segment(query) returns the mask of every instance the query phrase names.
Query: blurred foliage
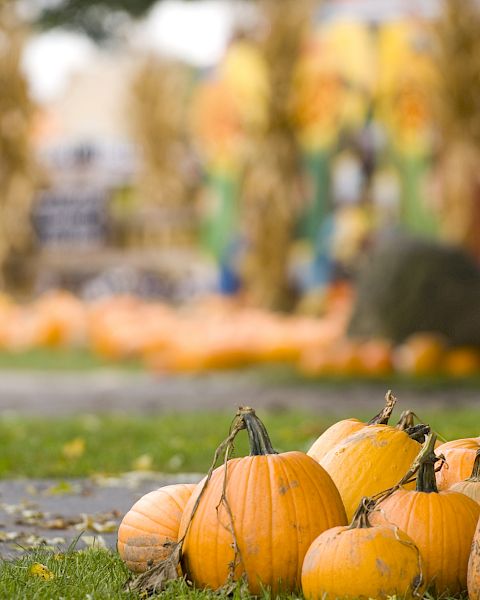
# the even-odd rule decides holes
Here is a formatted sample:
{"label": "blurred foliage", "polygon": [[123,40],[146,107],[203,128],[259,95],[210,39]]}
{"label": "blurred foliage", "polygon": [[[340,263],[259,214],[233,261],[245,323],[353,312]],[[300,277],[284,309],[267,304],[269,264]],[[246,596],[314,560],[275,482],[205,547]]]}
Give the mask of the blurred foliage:
{"label": "blurred foliage", "polygon": [[195,166],[188,142],[187,112],[190,75],[188,68],[181,64],[150,55],[143,58],[134,74],[130,95],[131,127],[134,139],[140,151],[140,172],[137,178],[135,194],[139,202],[140,221],[131,242],[143,245],[162,245],[186,243],[194,237],[195,222],[192,201],[198,181]]}
{"label": "blurred foliage", "polygon": [[29,211],[38,175],[31,148],[31,133],[34,107],[29,97],[26,80],[21,70],[21,60],[24,37],[25,33],[10,4],[0,5],[0,91],[0,166],[0,279],[4,279],[4,271],[5,262],[11,253],[24,251],[31,241],[31,233],[29,223]]}
{"label": "blurred foliage", "polygon": [[146,14],[151,7],[155,4],[158,0],[61,0],[52,6],[48,6],[41,11],[38,18],[39,25],[45,28],[51,28],[61,26],[82,31],[97,40],[102,40],[114,34],[118,27],[130,17],[138,18]]}
{"label": "blurred foliage", "polygon": [[299,55],[311,17],[313,6],[310,0],[284,0],[281,4],[275,0],[263,0],[261,7],[270,26],[260,45],[260,53],[268,68],[265,118],[263,123],[255,119],[245,126],[246,155],[240,202],[249,247],[244,268],[247,289],[256,304],[269,308],[280,309],[288,308],[292,302],[288,279],[288,262],[289,250],[301,202],[301,170],[299,146],[291,118],[292,106],[291,87]]}
{"label": "blurred foliage", "polygon": [[480,8],[476,0],[445,0],[443,12],[436,28],[436,58],[439,83],[436,98],[436,113],[441,139],[437,172],[443,215],[444,235],[447,240],[461,246],[476,257],[480,259],[480,180],[478,174],[480,170],[480,113],[478,109],[480,102],[480,40],[478,33],[480,26]]}

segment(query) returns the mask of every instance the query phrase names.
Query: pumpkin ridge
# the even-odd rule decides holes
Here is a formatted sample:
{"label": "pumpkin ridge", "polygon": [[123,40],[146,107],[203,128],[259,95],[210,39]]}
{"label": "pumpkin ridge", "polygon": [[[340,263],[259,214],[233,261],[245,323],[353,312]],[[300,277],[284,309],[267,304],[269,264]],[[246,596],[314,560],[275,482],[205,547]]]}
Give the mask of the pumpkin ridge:
{"label": "pumpkin ridge", "polygon": [[[296,462],[297,466],[301,469],[303,474],[313,489],[317,491],[320,501],[319,503],[321,507],[323,514],[328,518],[330,518],[331,514],[330,506],[326,506],[324,494],[324,488],[318,484],[319,482],[316,477],[313,477],[312,473],[307,470],[302,456],[296,456]],[[305,501],[305,490],[302,488],[303,497],[305,506],[307,504]],[[309,521],[311,524],[312,520],[310,515]]]}
{"label": "pumpkin ridge", "polygon": [[[296,519],[298,514],[303,514],[304,510],[299,512],[297,508],[297,503],[295,497],[295,493],[286,493],[285,496],[288,496],[288,501],[289,505],[288,510],[289,514],[294,514]],[[281,466],[281,470],[285,479],[285,484],[289,485],[291,477],[289,472],[288,465],[287,466],[280,456],[276,462]],[[300,573],[301,571],[301,562],[299,562],[299,533],[298,528],[295,528],[295,533],[296,539],[294,543],[293,539],[291,543],[295,548],[295,557],[296,561],[300,566]],[[305,499],[305,493],[302,486],[299,486],[302,491],[303,497]],[[298,585],[298,579],[299,573],[297,570],[296,579],[296,585]],[[302,461],[296,460],[295,461],[297,465]],[[306,509],[303,505],[301,509]]]}
{"label": "pumpkin ridge", "polygon": [[[182,512],[183,514],[184,507],[181,506],[178,500],[177,495],[173,494],[171,494],[167,492],[169,496],[172,500],[177,506],[181,514]],[[186,485],[185,483],[184,485]]]}
{"label": "pumpkin ridge", "polygon": [[267,460],[268,477],[270,485],[266,486],[268,488],[270,509],[270,519],[268,532],[269,548],[270,549],[269,556],[272,558],[269,562],[269,574],[270,580],[273,580],[274,551],[273,537],[274,525],[273,521],[274,519],[274,501],[272,492],[273,488],[273,476],[271,466],[271,461]]}
{"label": "pumpkin ridge", "polygon": [[321,506],[323,513],[329,521],[332,514],[332,510],[331,512],[330,506],[326,506],[325,502],[324,493],[324,488],[320,483],[306,468],[303,461],[297,456],[297,465],[299,465],[305,477],[311,482],[312,486],[317,492],[321,502]]}
{"label": "pumpkin ridge", "polygon": [[[255,507],[247,506],[247,500],[249,497],[248,491],[251,484],[252,475],[252,471],[258,476],[256,472],[257,468],[256,461],[251,459],[252,457],[248,457],[249,460],[244,462],[245,480],[244,484],[237,486],[243,490],[243,496],[241,506],[236,512],[236,518],[239,522],[240,529],[243,531],[245,527],[244,521],[248,520],[249,514],[252,508],[255,512]],[[240,570],[246,571],[246,566],[243,561],[242,550],[240,544],[236,538],[236,526],[235,519],[232,524],[234,539],[231,541],[236,543],[238,549],[234,558],[236,562],[234,570],[235,572],[237,568],[237,565],[240,566]],[[228,486],[227,488],[227,495],[228,493]]]}
{"label": "pumpkin ridge", "polygon": [[151,530],[146,529],[140,526],[136,526],[131,525],[128,523],[123,523],[122,525],[122,529],[126,529],[126,528],[140,531],[146,533],[144,534],[154,535],[154,532]]}
{"label": "pumpkin ridge", "polygon": [[[165,523],[161,518],[158,520],[152,517],[148,512],[144,512],[138,509],[132,508],[131,511],[131,516],[138,515],[144,520],[148,521],[156,526],[160,525],[167,528],[174,530],[175,527]],[[166,514],[167,511],[162,511],[163,515],[165,513],[167,518],[171,515]],[[175,519],[170,518],[169,520],[175,524]],[[149,531],[141,527],[138,528],[145,531]]]}
{"label": "pumpkin ridge", "polygon": [[[324,480],[323,484],[307,470],[302,461],[302,467],[305,474],[313,483],[320,496],[322,499],[323,507],[325,510],[324,514],[329,517],[335,516],[342,517],[346,520],[345,508],[339,491],[333,479],[326,469],[319,463],[316,463],[321,467]],[[324,495],[325,483],[337,497],[339,499],[339,503],[343,509],[343,514],[336,509],[336,514],[331,509],[330,505],[326,507]]]}
{"label": "pumpkin ridge", "polygon": [[270,501],[272,508],[271,512],[270,525],[271,552],[270,557],[270,577],[271,581],[273,581],[275,558],[275,545],[273,542],[273,533],[275,530],[275,516],[277,513],[275,503],[275,496],[273,495],[273,491],[275,488],[275,472],[273,466],[272,461],[268,460],[267,462],[268,468],[268,475],[270,483],[269,489],[270,491]]}

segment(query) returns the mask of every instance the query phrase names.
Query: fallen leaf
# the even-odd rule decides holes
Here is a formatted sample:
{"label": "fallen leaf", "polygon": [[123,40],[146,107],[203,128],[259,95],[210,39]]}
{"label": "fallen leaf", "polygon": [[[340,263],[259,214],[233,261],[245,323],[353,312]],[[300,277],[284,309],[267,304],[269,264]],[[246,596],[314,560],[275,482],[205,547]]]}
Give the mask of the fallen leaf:
{"label": "fallen leaf", "polygon": [[40,563],[33,563],[29,571],[30,575],[46,580],[51,580],[55,578],[55,574],[51,571],[44,565]]}
{"label": "fallen leaf", "polygon": [[152,469],[153,461],[153,457],[149,454],[143,454],[133,460],[131,464],[133,469],[140,471],[149,471]]}
{"label": "fallen leaf", "polygon": [[74,494],[78,493],[78,486],[73,484],[68,481],[60,481],[57,483],[47,488],[43,493],[45,495],[55,495],[70,494]]}
{"label": "fallen leaf", "polygon": [[81,437],[77,437],[68,442],[63,445],[62,449],[62,453],[65,458],[72,460],[79,458],[85,453],[86,445],[85,439]]}
{"label": "fallen leaf", "polygon": [[1,531],[0,534],[0,542],[4,542],[13,541],[19,538],[21,534],[18,532],[12,531],[14,532],[7,532]]}
{"label": "fallen leaf", "polygon": [[107,521],[103,523],[93,521],[90,525],[90,529],[96,532],[101,533],[111,533],[117,531],[118,527],[118,523],[115,521]]}

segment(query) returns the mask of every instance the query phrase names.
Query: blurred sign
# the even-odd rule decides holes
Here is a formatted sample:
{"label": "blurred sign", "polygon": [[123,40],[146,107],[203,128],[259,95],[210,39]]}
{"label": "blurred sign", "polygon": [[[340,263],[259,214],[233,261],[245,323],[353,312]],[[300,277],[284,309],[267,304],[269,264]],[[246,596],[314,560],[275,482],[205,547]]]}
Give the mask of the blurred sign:
{"label": "blurred sign", "polygon": [[32,218],[38,241],[44,246],[101,246],[106,242],[108,216],[107,209],[108,195],[106,189],[72,188],[65,189],[52,189],[41,193],[34,204]]}

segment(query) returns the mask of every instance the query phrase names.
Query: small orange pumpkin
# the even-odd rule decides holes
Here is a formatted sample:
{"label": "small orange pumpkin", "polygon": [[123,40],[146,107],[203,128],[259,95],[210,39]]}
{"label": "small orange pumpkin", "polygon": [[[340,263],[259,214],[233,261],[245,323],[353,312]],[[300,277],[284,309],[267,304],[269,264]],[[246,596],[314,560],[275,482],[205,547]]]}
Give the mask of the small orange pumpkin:
{"label": "small orange pumpkin", "polygon": [[431,433],[417,460],[419,464],[416,486],[416,490],[399,489],[377,504],[378,511],[372,512],[371,523],[393,525],[408,535],[418,547],[424,563],[424,575],[427,586],[434,585],[436,594],[441,595],[447,593],[456,594],[466,589],[467,581],[467,567],[471,545],[477,522],[480,516],[480,505],[462,494],[451,490],[438,492],[435,479],[435,463],[438,459],[434,451],[436,436]]}
{"label": "small orange pumpkin", "polygon": [[385,525],[372,525],[368,519],[367,498],[365,498],[349,527],[335,527],[323,533],[313,541],[305,557],[302,572],[302,589],[307,600],[335,600],[339,598],[383,598],[396,597],[410,599],[414,597],[422,597],[423,586],[422,573],[422,561],[417,548],[411,538],[405,533]]}
{"label": "small orange pumpkin", "polygon": [[458,348],[453,348],[446,353],[443,363],[443,370],[448,376],[459,378],[472,376],[476,374],[480,371],[480,355],[478,349],[473,347],[456,347]]}
{"label": "small orange pumpkin", "polygon": [[461,482],[454,484],[450,489],[450,490],[462,493],[468,496],[480,504],[480,447],[477,451],[472,472],[469,478]]}
{"label": "small orange pumpkin", "polygon": [[442,363],[446,349],[446,344],[442,337],[434,333],[416,333],[411,336],[401,345],[394,350],[394,364],[397,370],[408,375],[419,376],[425,376],[436,375],[441,371]]}
{"label": "small orange pumpkin", "polygon": [[480,437],[475,438],[469,438],[454,440],[440,445],[436,450],[437,455],[443,454],[446,460],[446,464],[443,467],[437,474],[437,485],[440,490],[444,490],[448,489],[453,485],[464,480],[469,477],[472,471],[477,450],[480,448]]}
{"label": "small orange pumpkin", "polygon": [[119,527],[117,548],[120,555],[129,569],[135,572],[144,572],[151,564],[155,564],[163,560],[170,554],[171,548],[169,544],[177,542],[180,522],[185,506],[196,486],[195,484],[175,484],[162,487],[145,495],[137,501],[123,519]]}
{"label": "small orange pumpkin", "polygon": [[381,412],[366,423],[362,422],[356,418],[344,419],[334,424],[321,434],[317,440],[312,445],[308,451],[307,454],[319,462],[331,449],[351,435],[359,431],[367,426],[378,424],[388,424],[388,422],[396,402],[395,398],[390,391],[386,393],[385,401],[385,405]]}
{"label": "small orange pumpkin", "polygon": [[339,493],[329,475],[319,464],[302,452],[295,451],[277,454],[273,449],[265,427],[251,408],[242,408],[237,418],[243,421],[248,433],[251,450],[250,456],[228,460],[226,464],[214,470],[210,478],[200,483],[186,506],[180,528],[180,538],[185,535],[182,551],[182,569],[196,586],[216,589],[224,585],[232,576],[235,581],[245,575],[251,594],[261,594],[264,587],[270,587],[274,593],[279,590],[292,591],[299,587],[303,559],[310,544],[320,533],[334,526],[346,523],[345,511]]}

